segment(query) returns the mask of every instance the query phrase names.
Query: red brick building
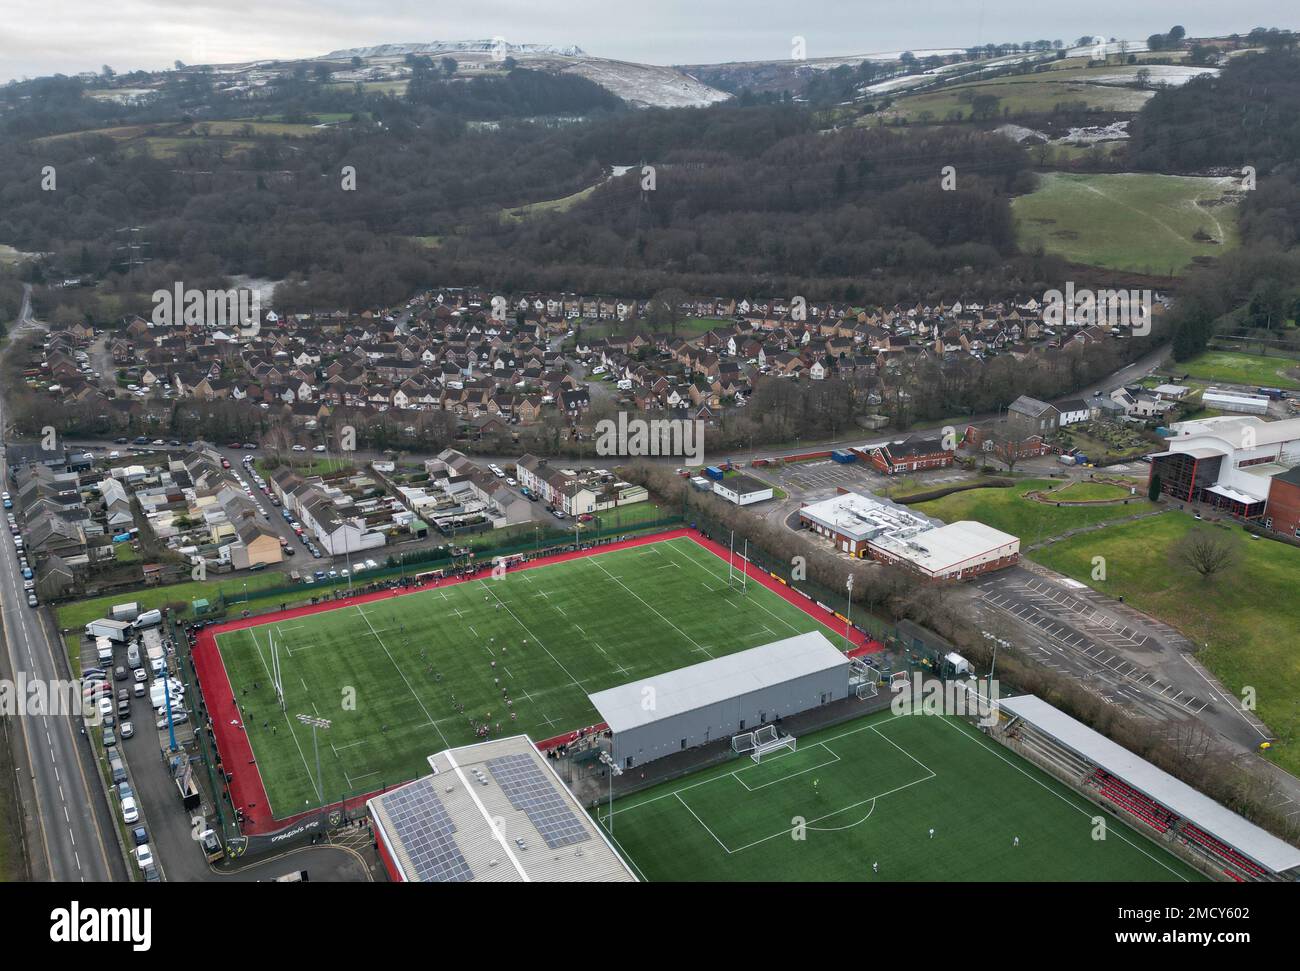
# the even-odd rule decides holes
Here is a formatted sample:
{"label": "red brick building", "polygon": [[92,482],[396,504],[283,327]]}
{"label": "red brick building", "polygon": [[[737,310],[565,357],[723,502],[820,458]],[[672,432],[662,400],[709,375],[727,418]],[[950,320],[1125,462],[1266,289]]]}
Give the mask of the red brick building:
{"label": "red brick building", "polygon": [[870,463],[881,473],[888,475],[952,466],[955,452],[944,448],[941,439],[912,439],[904,441],[889,443],[871,448],[868,452]]}
{"label": "red brick building", "polygon": [[1272,477],[1264,515],[1265,525],[1277,532],[1300,539],[1300,465],[1285,472]]}

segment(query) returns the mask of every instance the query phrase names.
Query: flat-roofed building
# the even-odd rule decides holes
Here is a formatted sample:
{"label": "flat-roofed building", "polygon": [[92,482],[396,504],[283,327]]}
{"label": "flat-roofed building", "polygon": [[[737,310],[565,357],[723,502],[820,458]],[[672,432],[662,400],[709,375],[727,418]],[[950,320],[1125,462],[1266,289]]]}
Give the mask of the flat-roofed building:
{"label": "flat-roofed building", "polygon": [[902,506],[873,497],[845,491],[837,496],[800,508],[801,523],[828,538],[842,551],[858,558],[869,558],[904,567],[924,576],[943,579],[964,579],[1012,565],[1019,560],[1019,538],[975,521],[960,521],[945,525]]}
{"label": "flat-roofed building", "polygon": [[526,734],[441,751],[428,759],[432,774],[367,800],[381,859],[394,882],[636,882],[636,876]]}
{"label": "flat-roofed building", "polygon": [[712,492],[735,505],[744,506],[774,498],[774,490],[772,486],[753,477],[742,473],[738,473],[713,482]]}

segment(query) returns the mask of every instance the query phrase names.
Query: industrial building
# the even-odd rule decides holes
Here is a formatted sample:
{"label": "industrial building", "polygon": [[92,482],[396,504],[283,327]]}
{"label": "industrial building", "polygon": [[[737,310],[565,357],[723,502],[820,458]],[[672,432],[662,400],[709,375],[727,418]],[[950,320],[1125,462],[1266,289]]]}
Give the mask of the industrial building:
{"label": "industrial building", "polygon": [[633,882],[637,879],[526,734],[442,751],[428,759],[432,774],[369,799],[367,803],[381,859],[394,882]]}
{"label": "industrial building", "polygon": [[1151,455],[1151,479],[1158,479],[1161,492],[1181,501],[1204,502],[1243,519],[1265,519],[1273,478],[1300,465],[1300,418],[1269,422],[1254,416],[1222,416],[1171,424],[1167,451]]}
{"label": "industrial building", "polygon": [[849,697],[851,660],[818,632],[809,632],[592,694],[588,697],[611,732],[611,754],[618,764],[628,768],[750,730],[779,719]]}
{"label": "industrial building", "polygon": [[1255,415],[1266,415],[1271,401],[1267,396],[1233,391],[1222,391],[1216,388],[1208,388],[1202,395],[1201,402],[1204,407],[1226,412]]}
{"label": "industrial building", "polygon": [[897,504],[852,492],[843,492],[831,498],[804,506],[799,512],[802,525],[828,538],[843,552],[859,558],[870,558],[898,565],[930,578],[963,579],[1015,564],[1019,557],[1019,538],[977,522],[961,521],[945,525]]}

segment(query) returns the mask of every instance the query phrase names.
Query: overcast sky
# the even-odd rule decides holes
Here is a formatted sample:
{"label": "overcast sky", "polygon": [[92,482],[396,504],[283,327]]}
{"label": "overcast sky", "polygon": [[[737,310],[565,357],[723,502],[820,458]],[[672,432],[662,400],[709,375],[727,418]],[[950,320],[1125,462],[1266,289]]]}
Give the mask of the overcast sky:
{"label": "overcast sky", "polygon": [[503,37],[513,43],[576,44],[593,55],[644,62],[674,64],[776,59],[789,56],[793,36],[805,37],[808,58],[886,51],[970,46],[991,42],[1078,38],[1085,34],[1136,40],[1181,23],[1192,36],[1245,32],[1255,26],[1294,27],[1300,20],[1294,0],[1246,0],[1240,4],[1205,0],[1091,0],[1085,3],[1053,0],[651,0],[253,0],[0,0],[0,79],[95,70],[106,62],[119,72],[167,67],[178,59],[188,63],[218,63],[318,55],[340,48],[387,43]]}

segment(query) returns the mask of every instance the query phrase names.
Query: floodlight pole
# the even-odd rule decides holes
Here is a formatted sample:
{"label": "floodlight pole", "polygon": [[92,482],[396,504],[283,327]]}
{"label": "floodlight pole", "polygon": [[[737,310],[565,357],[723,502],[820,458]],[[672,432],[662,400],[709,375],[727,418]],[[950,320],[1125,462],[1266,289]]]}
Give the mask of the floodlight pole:
{"label": "floodlight pole", "polygon": [[323,807],[324,803],[323,786],[317,729],[328,730],[332,724],[330,720],[300,713],[296,715],[297,720],[312,728],[313,740],[317,772],[317,780],[318,796]]}
{"label": "floodlight pole", "polygon": [[847,578],[846,582],[847,594],[846,621],[845,636],[846,648],[850,645],[851,616],[852,594],[854,580],[854,576],[851,572]]}
{"label": "floodlight pole", "polygon": [[609,769],[609,793],[608,798],[607,821],[609,832],[613,835],[612,788],[613,778],[617,775],[622,776],[623,770],[617,764],[610,753],[602,749],[600,753],[600,762]]}
{"label": "floodlight pole", "polygon": [[733,578],[734,556],[734,529],[730,530],[729,549],[729,556],[728,560],[729,564],[728,583],[728,587],[731,587]]}

